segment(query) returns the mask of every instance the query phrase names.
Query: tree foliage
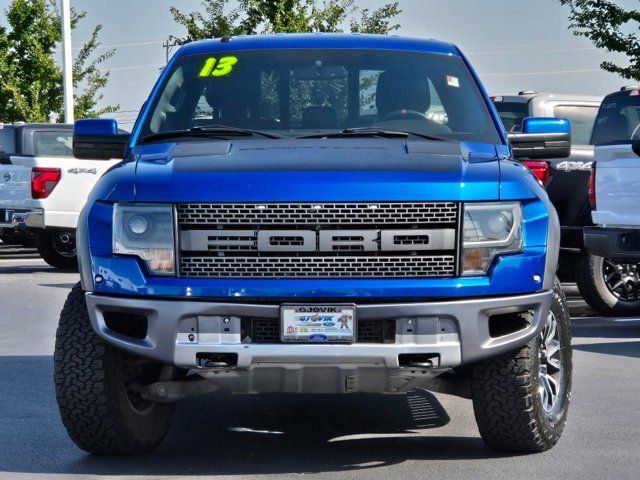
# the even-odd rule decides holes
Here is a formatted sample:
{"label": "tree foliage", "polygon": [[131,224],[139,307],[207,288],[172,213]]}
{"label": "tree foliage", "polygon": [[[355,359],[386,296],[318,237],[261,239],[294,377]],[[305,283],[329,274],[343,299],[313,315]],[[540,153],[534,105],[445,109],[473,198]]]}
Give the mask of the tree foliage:
{"label": "tree foliage", "polygon": [[[55,60],[56,49],[61,41],[60,13],[57,8],[55,0],[13,0],[5,12],[7,27],[0,27],[0,122],[24,121],[31,122],[48,122],[51,114],[58,114],[58,118],[62,119],[63,101],[62,70]],[[98,39],[101,28],[99,24],[93,30],[89,41],[80,48],[73,61],[74,109],[76,117],[96,117],[104,113],[115,111],[117,107],[96,108],[102,97],[101,91],[107,83],[109,74],[99,69],[99,65],[114,54],[114,50],[108,50],[96,57],[95,52],[100,46]],[[85,17],[85,13],[72,10],[71,24],[73,29]]]}
{"label": "tree foliage", "polygon": [[640,38],[637,34],[640,30],[640,11],[633,9],[627,10],[615,2],[607,0],[559,0],[561,4],[568,6],[570,10],[570,27],[574,30],[574,34],[588,38],[599,48],[603,48],[610,52],[622,53],[628,57],[628,64],[623,66],[609,61],[602,62],[601,66],[604,70],[615,73],[627,79],[640,80]]}
{"label": "tree foliage", "polygon": [[345,27],[353,32],[385,34],[400,28],[393,20],[401,12],[398,2],[387,4],[375,10],[357,8],[356,0],[327,0],[323,2],[316,0],[240,0],[238,9],[230,11],[229,0],[203,0],[203,12],[184,13],[174,6],[170,9],[175,21],[185,27],[186,35],[182,37],[173,37],[177,44],[181,44],[196,40],[232,35],[266,33],[318,32],[341,32]]}

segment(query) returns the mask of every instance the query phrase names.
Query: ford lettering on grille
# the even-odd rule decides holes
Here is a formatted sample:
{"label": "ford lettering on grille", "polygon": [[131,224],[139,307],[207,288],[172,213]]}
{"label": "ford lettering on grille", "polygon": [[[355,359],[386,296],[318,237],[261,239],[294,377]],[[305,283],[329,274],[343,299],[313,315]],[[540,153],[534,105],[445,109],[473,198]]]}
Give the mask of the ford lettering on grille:
{"label": "ford lettering on grille", "polygon": [[317,232],[313,230],[192,230],[182,231],[180,237],[183,251],[205,252],[206,251],[241,250],[263,252],[331,252],[344,250],[373,252],[378,251],[422,251],[455,249],[455,229],[447,229],[430,230],[424,229],[402,230],[371,230],[321,230]]}
{"label": "ford lettering on grille", "polygon": [[459,207],[456,203],[433,202],[428,203],[334,204],[183,204],[177,206],[180,273],[184,277],[233,278],[339,278],[436,277],[456,275]]}

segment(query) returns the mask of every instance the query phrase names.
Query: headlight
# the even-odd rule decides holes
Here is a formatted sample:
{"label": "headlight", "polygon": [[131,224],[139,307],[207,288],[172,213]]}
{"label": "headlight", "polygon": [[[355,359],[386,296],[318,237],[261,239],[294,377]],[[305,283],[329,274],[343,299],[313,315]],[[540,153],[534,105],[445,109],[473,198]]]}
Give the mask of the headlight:
{"label": "headlight", "polygon": [[115,254],[132,255],[140,258],[145,262],[150,272],[157,275],[171,275],[175,274],[174,244],[173,209],[171,205],[146,204],[116,204],[114,208],[113,225],[113,250]]}
{"label": "headlight", "polygon": [[467,203],[464,208],[462,275],[481,275],[485,274],[496,256],[507,253],[514,253],[522,251],[522,210],[519,202],[497,202],[493,203]]}

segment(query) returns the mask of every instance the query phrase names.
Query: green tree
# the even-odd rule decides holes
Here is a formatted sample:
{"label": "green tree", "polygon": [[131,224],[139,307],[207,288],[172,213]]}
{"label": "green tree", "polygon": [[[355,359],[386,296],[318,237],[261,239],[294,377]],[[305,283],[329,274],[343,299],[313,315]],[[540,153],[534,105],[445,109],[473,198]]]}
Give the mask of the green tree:
{"label": "green tree", "polygon": [[[7,27],[0,27],[0,122],[22,121],[35,122],[48,122],[51,113],[55,113],[62,119],[63,102],[62,81],[62,72],[55,60],[56,48],[61,42],[60,16],[55,0],[13,0],[5,12]],[[114,54],[114,50],[108,50],[100,55],[94,55],[100,45],[98,38],[101,28],[99,24],[93,30],[89,41],[79,50],[73,62],[74,110],[77,117],[94,117],[117,110],[114,106],[96,107],[102,98],[101,90],[107,83],[109,74],[100,70],[99,65]],[[85,13],[72,10],[71,24],[73,29],[85,17]]]}
{"label": "green tree", "polygon": [[618,74],[627,79],[640,80],[640,38],[638,34],[640,27],[640,11],[633,9],[627,10],[615,2],[606,0],[559,0],[561,4],[568,6],[570,11],[570,28],[574,29],[574,34],[588,38],[599,48],[603,48],[610,52],[620,53],[627,56],[628,65],[618,65],[609,61],[604,61],[600,67],[607,71]]}
{"label": "green tree", "polygon": [[393,21],[401,11],[398,2],[387,4],[376,10],[358,9],[355,0],[327,0],[323,2],[316,0],[240,0],[238,8],[230,11],[229,0],[203,0],[203,12],[184,13],[174,6],[170,9],[175,21],[186,28],[186,36],[172,38],[176,43],[183,44],[191,41],[228,35],[267,33],[322,32],[340,32],[346,27],[353,32],[386,34],[400,27]]}

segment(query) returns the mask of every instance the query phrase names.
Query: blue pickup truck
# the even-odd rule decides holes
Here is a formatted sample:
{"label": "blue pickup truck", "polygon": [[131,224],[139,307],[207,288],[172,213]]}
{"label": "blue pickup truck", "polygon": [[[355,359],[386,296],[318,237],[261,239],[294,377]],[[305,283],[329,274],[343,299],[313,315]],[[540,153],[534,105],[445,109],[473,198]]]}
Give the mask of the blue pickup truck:
{"label": "blue pickup truck", "polygon": [[61,314],[55,349],[55,385],[61,416],[72,439],[85,451],[100,454],[131,454],[152,450],[166,435],[178,399],[222,389],[235,393],[402,393],[418,387],[471,399],[482,438],[491,449],[536,452],[555,446],[565,425],[572,378],[569,315],[556,279],[560,229],[556,212],[535,176],[514,158],[556,158],[569,155],[571,134],[567,119],[526,118],[522,132],[507,135],[474,70],[456,46],[438,41],[367,35],[312,34],[230,37],[183,45],[162,73],[129,136],[120,134],[113,119],[79,120],[74,127],[74,155],[79,158],[124,159],[100,179],[81,215],[76,239],[82,281],[72,290]]}

